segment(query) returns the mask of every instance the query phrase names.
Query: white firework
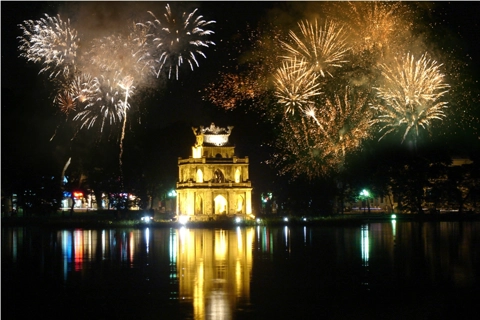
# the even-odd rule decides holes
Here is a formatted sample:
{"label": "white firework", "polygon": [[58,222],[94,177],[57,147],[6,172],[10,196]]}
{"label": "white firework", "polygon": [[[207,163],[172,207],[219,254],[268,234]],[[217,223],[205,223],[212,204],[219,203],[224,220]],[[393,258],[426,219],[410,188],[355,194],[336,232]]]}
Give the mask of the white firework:
{"label": "white firework", "polygon": [[150,32],[147,36],[149,49],[145,53],[143,60],[151,60],[150,65],[154,74],[158,77],[163,71],[167,72],[170,79],[173,71],[178,80],[180,67],[186,62],[189,66],[192,71],[194,66],[199,67],[198,57],[207,58],[202,48],[207,48],[211,45],[216,44],[212,41],[205,38],[215,33],[207,28],[216,22],[212,20],[208,21],[203,19],[203,16],[197,14],[198,8],[188,14],[184,12],[181,15],[172,11],[168,3],[166,7],[166,12],[161,18],[157,18],[151,11],[147,11],[154,19],[141,25],[149,27]]}
{"label": "white firework", "polygon": [[20,56],[35,63],[41,63],[43,66],[39,73],[50,72],[49,77],[54,79],[60,74],[66,77],[74,72],[77,50],[80,39],[78,38],[77,31],[70,26],[70,20],[63,21],[59,15],[52,17],[45,13],[45,17],[35,21],[31,20],[27,20],[19,26],[23,33],[19,38],[20,42],[19,48],[21,52]]}
{"label": "white firework", "polygon": [[128,105],[125,101],[121,99],[123,95],[118,85],[121,80],[118,73],[114,73],[112,77],[110,78],[104,75],[102,75],[93,79],[94,85],[94,89],[86,102],[85,107],[76,114],[73,120],[81,122],[81,128],[86,127],[88,130],[98,123],[100,126],[100,130],[102,133],[106,124],[113,125],[119,123],[123,120]]}

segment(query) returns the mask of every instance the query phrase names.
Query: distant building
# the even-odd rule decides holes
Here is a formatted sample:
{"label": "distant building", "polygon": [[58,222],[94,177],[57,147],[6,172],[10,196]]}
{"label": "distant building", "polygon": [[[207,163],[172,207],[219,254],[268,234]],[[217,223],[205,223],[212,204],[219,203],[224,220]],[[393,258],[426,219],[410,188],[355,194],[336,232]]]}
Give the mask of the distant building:
{"label": "distant building", "polygon": [[[379,196],[363,197],[359,196],[356,202],[346,202],[344,207],[345,211],[362,212],[368,211],[371,212],[402,213],[398,208],[398,199],[389,191],[386,196],[380,197]],[[423,202],[422,205],[424,212],[450,212],[459,211],[457,207],[450,205],[446,205],[447,200],[439,201],[435,204],[431,199],[432,186],[424,188],[426,198]],[[445,175],[435,179],[430,179],[430,184],[433,186],[441,184],[448,180],[448,176],[452,171],[452,169],[469,166],[474,163],[470,158],[455,156],[451,158],[452,162],[448,167]],[[467,199],[468,189],[459,184],[456,187],[462,198]],[[465,211],[474,209],[472,204],[466,202],[462,204],[464,208],[462,209]],[[472,179],[467,175],[462,178],[464,179]],[[472,181],[471,185],[476,185]],[[464,176],[467,173],[463,172]]]}
{"label": "distant building", "polygon": [[177,198],[176,205],[176,216],[187,216],[190,221],[201,221],[216,220],[222,217],[235,217],[248,218],[252,217],[252,202],[251,198],[252,188],[249,178],[249,157],[240,158],[235,155],[235,146],[229,143],[229,137],[234,127],[220,128],[213,123],[208,127],[191,128],[196,138],[196,142],[192,149],[192,155],[187,159],[178,158],[178,181],[176,185]]}

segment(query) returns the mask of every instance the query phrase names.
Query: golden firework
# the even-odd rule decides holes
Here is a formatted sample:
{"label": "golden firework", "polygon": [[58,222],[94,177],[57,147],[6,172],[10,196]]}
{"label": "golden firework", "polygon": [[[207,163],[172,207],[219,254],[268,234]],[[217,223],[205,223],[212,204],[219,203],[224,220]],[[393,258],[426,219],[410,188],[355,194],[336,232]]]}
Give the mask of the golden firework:
{"label": "golden firework", "polygon": [[292,29],[289,33],[292,44],[282,41],[281,42],[286,52],[285,59],[290,60],[294,58],[310,72],[321,75],[323,78],[327,74],[331,76],[334,68],[339,68],[346,62],[345,59],[346,54],[349,49],[346,43],[346,36],[343,27],[335,22],[327,21],[323,27],[319,27],[317,19],[312,23],[306,21],[302,21],[298,23],[300,30],[299,36]]}
{"label": "golden firework", "polygon": [[285,113],[289,113],[294,114],[296,109],[303,113],[306,107],[313,102],[313,98],[321,93],[317,80],[319,76],[314,73],[309,73],[304,65],[297,62],[296,58],[283,62],[282,67],[277,70],[274,81],[275,85],[275,96],[278,100],[278,103],[285,107]]}
{"label": "golden firework", "polygon": [[379,132],[384,132],[379,141],[388,134],[397,130],[405,129],[402,139],[402,143],[413,128],[417,137],[419,133],[419,127],[426,129],[430,124],[432,120],[442,120],[445,116],[444,110],[447,106],[447,102],[440,99],[448,92],[449,85],[445,82],[444,75],[440,70],[441,65],[434,60],[428,58],[427,53],[416,59],[412,54],[408,54],[404,57],[396,60],[392,65],[384,64],[380,65],[383,78],[383,84],[376,88],[379,101],[372,106],[378,115],[371,121],[371,125],[380,125]]}

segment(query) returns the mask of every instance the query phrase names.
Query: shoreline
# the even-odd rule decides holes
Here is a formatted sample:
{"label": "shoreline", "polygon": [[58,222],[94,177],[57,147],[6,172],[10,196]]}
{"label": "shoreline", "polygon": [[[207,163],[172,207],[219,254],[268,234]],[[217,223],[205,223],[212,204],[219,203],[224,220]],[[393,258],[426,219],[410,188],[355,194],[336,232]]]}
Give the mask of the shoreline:
{"label": "shoreline", "polygon": [[304,219],[300,217],[289,217],[287,222],[282,215],[275,216],[269,215],[258,216],[256,220],[252,220],[237,222],[232,219],[203,222],[197,222],[191,221],[184,225],[176,221],[158,218],[150,222],[145,222],[137,217],[127,217],[117,218],[112,215],[98,214],[81,215],[77,214],[70,216],[64,215],[16,217],[18,216],[2,217],[1,222],[2,227],[25,227],[29,226],[36,227],[59,228],[176,228],[184,226],[190,228],[231,228],[247,226],[338,226],[359,225],[367,223],[395,221],[428,222],[457,221],[480,221],[480,214],[472,213],[465,213],[425,214],[421,215],[417,214],[388,214],[382,213],[366,214],[360,213],[358,214],[349,214],[315,217],[309,217]]}

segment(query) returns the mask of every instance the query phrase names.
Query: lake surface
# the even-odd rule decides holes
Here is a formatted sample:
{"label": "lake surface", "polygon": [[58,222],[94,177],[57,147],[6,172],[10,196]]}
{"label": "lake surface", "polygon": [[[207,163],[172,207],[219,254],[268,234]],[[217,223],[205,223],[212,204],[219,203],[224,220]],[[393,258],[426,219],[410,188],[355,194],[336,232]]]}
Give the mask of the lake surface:
{"label": "lake surface", "polygon": [[279,226],[233,227],[229,229],[162,228],[120,229],[75,229],[55,230],[30,227],[2,227],[2,319],[18,319],[35,317],[53,319],[330,319],[469,319],[476,318],[480,296],[480,222],[410,222],[393,220],[356,226]]}

